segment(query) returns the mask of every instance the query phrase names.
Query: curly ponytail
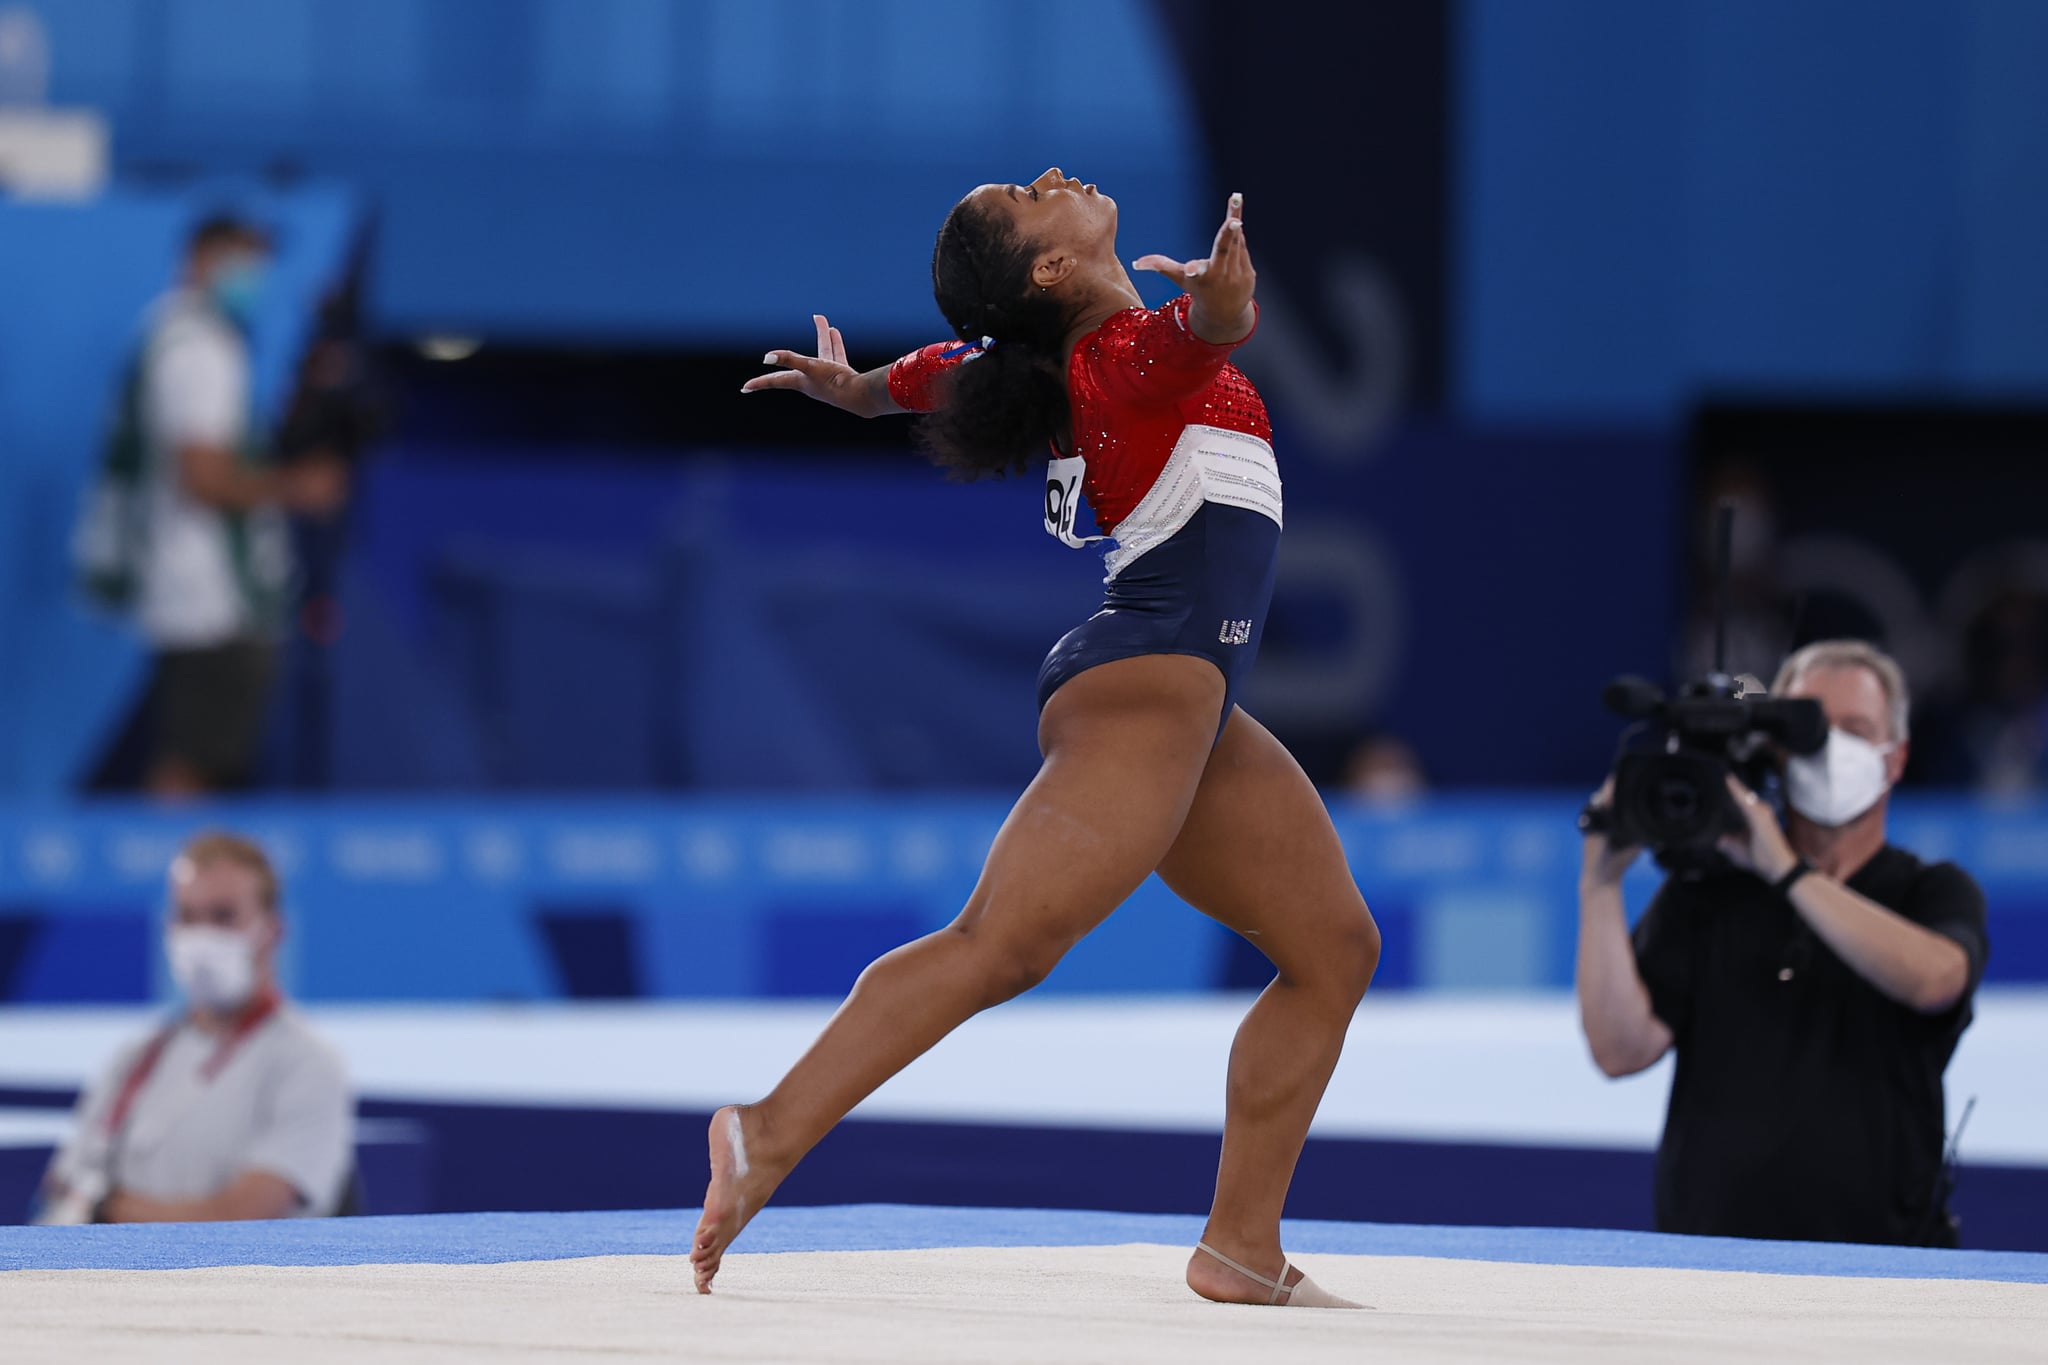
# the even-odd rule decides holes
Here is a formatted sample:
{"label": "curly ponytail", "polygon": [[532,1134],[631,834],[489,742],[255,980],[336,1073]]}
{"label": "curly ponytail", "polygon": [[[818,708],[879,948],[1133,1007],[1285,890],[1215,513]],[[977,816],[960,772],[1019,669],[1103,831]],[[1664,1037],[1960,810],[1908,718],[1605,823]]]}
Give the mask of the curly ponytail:
{"label": "curly ponytail", "polygon": [[964,200],[952,209],[937,235],[932,265],[935,302],[961,340],[992,338],[996,345],[954,370],[946,403],[919,423],[918,442],[932,460],[955,477],[968,480],[1022,471],[1044,454],[1048,442],[1067,433],[1071,417],[1060,362],[1069,321],[1062,306],[1030,282],[1037,251],[1004,219]]}

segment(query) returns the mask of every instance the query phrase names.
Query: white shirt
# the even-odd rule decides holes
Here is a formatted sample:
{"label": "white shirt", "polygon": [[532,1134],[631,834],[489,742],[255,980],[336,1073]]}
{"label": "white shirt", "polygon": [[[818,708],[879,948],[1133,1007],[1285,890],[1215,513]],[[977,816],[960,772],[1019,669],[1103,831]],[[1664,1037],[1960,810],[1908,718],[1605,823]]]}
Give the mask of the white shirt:
{"label": "white shirt", "polygon": [[[209,445],[237,452],[248,439],[251,413],[251,372],[247,344],[240,334],[194,291],[181,289],[161,302],[145,345],[139,410],[147,461],[143,484],[144,515],[136,619],[144,635],[159,649],[207,649],[261,632],[265,624],[257,619],[243,575],[238,572],[227,520],[221,512],[195,500],[184,491],[177,452],[187,445]],[[246,514],[251,568],[262,583],[281,585],[289,574],[288,542],[281,515],[272,508]]]}
{"label": "white shirt", "polygon": [[65,1185],[124,1190],[163,1201],[190,1201],[212,1197],[249,1170],[262,1170],[287,1181],[300,1195],[296,1216],[329,1216],[340,1206],[354,1159],[354,1101],[340,1056],[287,1005],[243,1038],[214,1076],[206,1074],[224,1039],[186,1023],[179,1025],[131,1102],[119,1132],[108,1131],[108,1116],[149,1041],[130,1046],[79,1100],[77,1127],[54,1158],[51,1172]]}

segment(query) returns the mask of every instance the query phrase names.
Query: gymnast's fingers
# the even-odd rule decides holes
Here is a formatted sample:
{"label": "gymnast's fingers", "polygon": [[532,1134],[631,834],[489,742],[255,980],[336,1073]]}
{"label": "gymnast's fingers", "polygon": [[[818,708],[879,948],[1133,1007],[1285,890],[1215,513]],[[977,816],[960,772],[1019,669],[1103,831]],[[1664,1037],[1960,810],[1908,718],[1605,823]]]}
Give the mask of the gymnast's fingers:
{"label": "gymnast's fingers", "polygon": [[1219,230],[1212,248],[1211,259],[1213,269],[1220,273],[1227,273],[1233,266],[1239,253],[1240,234],[1233,223],[1227,221]]}
{"label": "gymnast's fingers", "polygon": [[764,365],[779,366],[813,375],[822,368],[831,366],[834,362],[828,357],[808,355],[788,350],[775,350],[767,353],[762,361]]}
{"label": "gymnast's fingers", "polygon": [[1162,255],[1150,254],[1139,258],[1132,263],[1134,269],[1158,273],[1178,283],[1185,283],[1204,274],[1209,269],[1209,262],[1205,260],[1178,261]]}
{"label": "gymnast's fingers", "polygon": [[823,314],[814,314],[813,319],[817,336],[817,344],[816,353],[818,358],[828,360],[832,359],[831,350],[830,324]]}
{"label": "gymnast's fingers", "polygon": [[843,365],[848,364],[843,336],[837,327],[830,327],[829,334],[831,345],[831,353],[829,358],[836,364]]}
{"label": "gymnast's fingers", "polygon": [[1226,212],[1226,217],[1219,229],[1212,252],[1212,257],[1220,264],[1226,261],[1233,262],[1244,253],[1242,214],[1242,195],[1232,194]]}
{"label": "gymnast's fingers", "polygon": [[1232,239],[1227,254],[1227,275],[1234,283],[1249,287],[1255,277],[1248,250],[1241,231],[1233,226],[1229,234]]}
{"label": "gymnast's fingers", "polygon": [[742,386],[741,393],[749,393],[773,389],[788,389],[805,391],[811,383],[809,376],[797,369],[786,369],[773,373],[757,376],[745,382]]}

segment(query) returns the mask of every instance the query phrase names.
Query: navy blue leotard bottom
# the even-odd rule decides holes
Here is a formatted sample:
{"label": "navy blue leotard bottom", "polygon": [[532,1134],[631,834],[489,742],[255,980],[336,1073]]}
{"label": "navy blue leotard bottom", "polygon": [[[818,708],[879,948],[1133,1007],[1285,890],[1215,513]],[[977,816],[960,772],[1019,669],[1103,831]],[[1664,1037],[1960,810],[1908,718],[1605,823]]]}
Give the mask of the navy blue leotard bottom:
{"label": "navy blue leotard bottom", "polygon": [[1134,561],[1110,581],[1102,610],[1061,638],[1040,667],[1037,696],[1041,711],[1055,690],[1084,670],[1115,660],[1151,654],[1183,654],[1209,659],[1222,671],[1226,685],[1218,739],[1255,660],[1274,586],[1280,527],[1258,511],[1205,501],[1181,530]]}

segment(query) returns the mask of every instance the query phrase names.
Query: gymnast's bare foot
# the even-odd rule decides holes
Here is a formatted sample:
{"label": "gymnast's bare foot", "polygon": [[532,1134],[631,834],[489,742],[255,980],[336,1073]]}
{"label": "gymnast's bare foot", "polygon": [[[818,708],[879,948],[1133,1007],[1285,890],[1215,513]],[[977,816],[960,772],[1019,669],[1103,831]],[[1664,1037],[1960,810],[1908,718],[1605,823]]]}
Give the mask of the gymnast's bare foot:
{"label": "gymnast's bare foot", "polygon": [[726,1249],[769,1198],[787,1171],[772,1163],[761,1119],[751,1106],[729,1106],[714,1113],[709,1130],[710,1179],[691,1252],[696,1288],[700,1294],[709,1294]]}

